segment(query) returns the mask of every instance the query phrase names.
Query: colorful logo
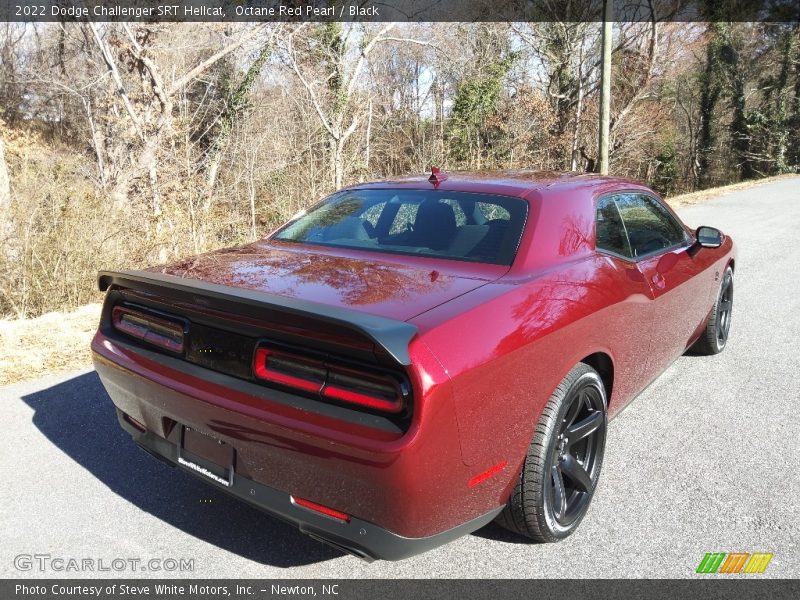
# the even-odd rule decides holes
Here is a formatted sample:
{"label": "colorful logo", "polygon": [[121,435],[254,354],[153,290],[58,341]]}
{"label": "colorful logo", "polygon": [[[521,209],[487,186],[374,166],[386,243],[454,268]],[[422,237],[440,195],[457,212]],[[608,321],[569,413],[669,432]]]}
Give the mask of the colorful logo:
{"label": "colorful logo", "polygon": [[763,573],[774,555],[770,553],[706,553],[704,557],[697,568],[696,572],[703,574],[735,574],[742,573],[759,574]]}

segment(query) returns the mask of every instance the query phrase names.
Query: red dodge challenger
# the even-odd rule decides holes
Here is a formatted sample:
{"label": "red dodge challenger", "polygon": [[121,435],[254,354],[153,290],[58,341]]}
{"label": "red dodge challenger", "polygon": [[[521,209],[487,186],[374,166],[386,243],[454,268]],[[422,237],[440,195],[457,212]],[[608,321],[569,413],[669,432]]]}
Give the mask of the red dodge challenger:
{"label": "red dodge challenger", "polygon": [[297,526],[303,533],[365,559],[400,559],[433,548],[495,520],[508,529],[543,543],[564,539],[580,525],[597,485],[603,460],[607,422],[686,350],[715,355],[725,347],[731,323],[735,250],[731,239],[712,227],[689,230],[659,196],[645,186],[622,179],[592,175],[527,172],[442,173],[433,168],[433,174],[357,185],[338,191],[259,242],[201,255],[147,271],[100,272],[99,285],[106,295],[100,326],[92,344],[96,370],[114,403],[121,426],[150,454]]}

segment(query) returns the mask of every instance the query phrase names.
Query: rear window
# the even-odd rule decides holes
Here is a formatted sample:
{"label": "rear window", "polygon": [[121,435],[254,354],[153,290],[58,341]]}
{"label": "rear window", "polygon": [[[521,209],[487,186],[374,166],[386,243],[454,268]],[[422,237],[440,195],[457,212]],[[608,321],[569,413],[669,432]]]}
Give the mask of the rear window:
{"label": "rear window", "polygon": [[433,257],[511,266],[517,250],[527,215],[527,202],[516,197],[432,190],[351,190],[334,194],[309,212],[288,224],[274,235],[273,239],[310,244]]}

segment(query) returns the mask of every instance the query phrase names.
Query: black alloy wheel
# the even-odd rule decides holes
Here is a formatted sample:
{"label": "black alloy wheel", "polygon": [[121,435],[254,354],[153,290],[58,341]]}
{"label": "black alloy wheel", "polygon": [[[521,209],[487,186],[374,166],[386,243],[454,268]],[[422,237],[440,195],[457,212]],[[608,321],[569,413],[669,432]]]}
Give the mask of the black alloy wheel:
{"label": "black alloy wheel", "polygon": [[579,363],[567,375],[553,393],[542,411],[515,487],[503,512],[496,519],[501,526],[539,542],[555,542],[567,537],[575,530],[586,513],[596,489],[602,465],[606,438],[607,416],[606,387],[599,374],[587,364]]}
{"label": "black alloy wheel", "polygon": [[724,348],[727,341],[730,330],[733,300],[733,280],[730,272],[726,272],[726,276],[723,282],[720,294],[720,299],[716,317],[717,321],[716,327],[717,333],[717,344],[720,349]]}
{"label": "black alloy wheel", "polygon": [[550,458],[550,488],[548,492],[548,505],[556,522],[563,527],[568,527],[583,515],[587,507],[598,480],[605,442],[606,426],[604,399],[600,390],[590,381],[584,385],[573,390],[567,400],[569,406],[563,419]]}
{"label": "black alloy wheel", "polygon": [[691,349],[693,353],[704,355],[712,355],[720,353],[727,345],[730,333],[732,315],[734,286],[732,269],[727,267],[724,274],[717,298],[710,312],[705,329],[700,337]]}

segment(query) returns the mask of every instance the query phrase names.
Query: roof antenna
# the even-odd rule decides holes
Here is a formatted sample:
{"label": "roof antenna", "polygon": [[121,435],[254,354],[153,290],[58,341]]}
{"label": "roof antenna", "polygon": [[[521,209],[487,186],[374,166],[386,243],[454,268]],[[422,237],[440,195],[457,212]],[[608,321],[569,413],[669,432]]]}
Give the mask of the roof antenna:
{"label": "roof antenna", "polygon": [[431,174],[428,180],[432,185],[433,183],[434,188],[438,188],[440,184],[448,178],[447,174],[442,172],[438,167],[432,165],[431,170]]}

